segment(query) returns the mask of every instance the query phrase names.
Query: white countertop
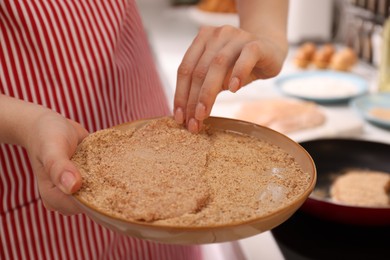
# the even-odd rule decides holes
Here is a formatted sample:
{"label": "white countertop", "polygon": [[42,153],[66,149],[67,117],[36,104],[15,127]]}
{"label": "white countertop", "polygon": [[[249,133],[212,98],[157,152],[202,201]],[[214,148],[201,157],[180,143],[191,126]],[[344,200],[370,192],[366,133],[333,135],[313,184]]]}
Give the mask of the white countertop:
{"label": "white countertop", "polygon": [[[185,52],[197,33],[199,26],[189,15],[189,8],[184,6],[172,7],[169,0],[137,0],[149,40],[157,62],[159,71],[165,87],[167,96],[172,108],[174,89],[175,91],[177,69]],[[324,137],[339,136],[359,138],[390,143],[390,131],[384,130],[364,122],[348,105],[325,106],[327,122],[322,128],[310,131],[306,131],[290,134],[291,138],[297,141],[309,140],[318,137]],[[235,259],[240,258],[232,253],[234,245],[239,244],[245,259],[284,259],[270,231],[268,231],[256,236],[231,243],[215,244],[204,246],[206,259]],[[259,80],[252,83],[235,93],[224,92],[219,95],[214,106],[211,114],[215,116],[232,117],[238,104],[246,101],[281,96],[274,88],[274,79],[268,80]],[[375,90],[376,71],[367,65],[360,64],[352,71],[368,80],[371,90]],[[288,58],[282,71],[281,75],[297,71]]]}

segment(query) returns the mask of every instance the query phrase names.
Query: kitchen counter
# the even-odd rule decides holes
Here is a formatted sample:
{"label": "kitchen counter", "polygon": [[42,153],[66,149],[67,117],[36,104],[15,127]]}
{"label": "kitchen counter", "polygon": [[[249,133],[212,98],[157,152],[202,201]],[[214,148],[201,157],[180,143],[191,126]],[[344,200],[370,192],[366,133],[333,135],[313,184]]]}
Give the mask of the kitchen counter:
{"label": "kitchen counter", "polygon": [[[138,3],[151,46],[154,53],[160,75],[163,81],[167,97],[172,107],[175,87],[177,69],[185,52],[198,32],[199,24],[191,18],[189,14],[190,8],[186,6],[171,7],[169,0],[139,0]],[[327,124],[319,130],[298,132],[289,136],[296,141],[302,141],[320,137],[338,136],[360,138],[370,140],[390,143],[390,132],[367,123],[354,111],[347,105],[338,105],[326,106]],[[207,259],[217,260],[221,259],[284,259],[282,254],[271,232],[269,231],[256,236],[245,239],[232,243],[205,245],[204,250]],[[222,92],[217,99],[211,114],[215,116],[232,117],[237,106],[242,102],[267,98],[277,97],[281,95],[274,87],[275,78],[267,80],[260,80],[253,82],[236,93]],[[354,69],[354,73],[360,75],[368,81],[370,86],[370,91],[375,91],[376,83],[376,70],[365,64],[358,64]],[[280,75],[291,73],[298,71],[291,63],[292,48]],[[236,250],[238,245],[240,250]]]}

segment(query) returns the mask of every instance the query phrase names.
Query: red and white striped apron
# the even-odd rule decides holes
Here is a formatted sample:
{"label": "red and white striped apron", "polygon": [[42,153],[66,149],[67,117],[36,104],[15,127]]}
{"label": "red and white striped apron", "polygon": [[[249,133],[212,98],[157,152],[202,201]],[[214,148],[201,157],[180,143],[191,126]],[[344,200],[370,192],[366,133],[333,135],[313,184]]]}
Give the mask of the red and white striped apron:
{"label": "red and white striped apron", "polygon": [[[91,132],[127,121],[169,114],[165,96],[155,69],[141,21],[134,1],[119,1],[24,0],[0,0],[0,89],[1,93],[48,107],[69,118],[79,122]],[[47,211],[42,204],[25,149],[17,146],[0,144],[0,259],[199,259],[201,255],[199,247],[166,245],[131,238],[117,234],[98,225],[83,215],[67,217],[54,212]]]}

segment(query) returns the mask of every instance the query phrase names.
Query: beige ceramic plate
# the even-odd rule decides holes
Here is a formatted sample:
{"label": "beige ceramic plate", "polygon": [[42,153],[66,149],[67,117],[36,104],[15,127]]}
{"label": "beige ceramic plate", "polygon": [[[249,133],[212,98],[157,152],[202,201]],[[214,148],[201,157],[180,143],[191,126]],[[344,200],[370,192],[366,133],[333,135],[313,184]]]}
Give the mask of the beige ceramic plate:
{"label": "beige ceramic plate", "polygon": [[[314,188],[316,180],[316,171],[314,163],[309,154],[298,144],[287,137],[273,130],[250,123],[237,120],[215,117],[211,117],[205,122],[212,127],[246,134],[267,141],[280,147],[293,156],[304,172],[310,173],[311,181],[306,190],[294,201],[285,207],[266,216],[249,221],[224,225],[203,227],[190,227],[158,226],[151,223],[128,222],[108,216],[75,199],[85,213],[96,222],[108,228],[126,235],[143,239],[166,243],[185,244],[200,244],[222,242],[236,240],[255,235],[271,229],[277,226],[286,220],[302,205]],[[116,128],[125,130],[130,126],[141,127],[150,120],[142,120],[116,126]]]}

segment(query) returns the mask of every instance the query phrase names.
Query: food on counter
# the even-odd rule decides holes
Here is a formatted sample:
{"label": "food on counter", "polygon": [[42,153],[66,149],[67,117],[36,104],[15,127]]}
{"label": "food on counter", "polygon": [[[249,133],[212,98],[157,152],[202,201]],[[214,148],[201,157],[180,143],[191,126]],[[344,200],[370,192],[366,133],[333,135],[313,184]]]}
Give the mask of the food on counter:
{"label": "food on counter", "polygon": [[355,65],[358,61],[358,58],[356,53],[353,49],[349,47],[344,47],[340,52],[340,54],[346,58],[350,63],[351,65]]}
{"label": "food on counter", "polygon": [[303,44],[300,48],[305,54],[306,52],[306,56],[308,60],[312,60],[313,57],[315,53],[317,48],[315,44],[311,42],[307,42]]}
{"label": "food on counter", "polygon": [[307,58],[307,54],[303,51],[300,51],[296,53],[294,58],[294,62],[297,67],[304,69],[308,67],[311,62],[312,61]]}
{"label": "food on counter", "polygon": [[353,49],[349,47],[345,47],[338,51],[337,51],[333,44],[328,43],[323,45],[319,47],[310,42],[306,42],[299,47],[296,52],[294,58],[294,62],[296,66],[303,69],[308,68],[312,64],[318,69],[331,69],[341,71],[348,71],[356,64],[358,59],[356,53]]}
{"label": "food on counter", "polygon": [[152,223],[158,225],[181,226],[203,226],[242,222],[276,212],[299,196],[310,185],[309,174],[305,173],[290,155],[279,147],[253,137],[215,129],[207,126],[198,134],[192,134],[171,118],[153,120],[138,129],[119,130],[115,129],[102,130],[88,136],[80,145],[72,159],[81,171],[83,182],[81,189],[74,195],[91,207],[107,215],[127,221]]}
{"label": "food on counter", "polygon": [[330,189],[331,198],[336,202],[346,204],[353,206],[374,207],[390,207],[390,173],[377,171],[363,170],[356,169],[358,170],[349,170],[336,178]]}
{"label": "food on counter", "polygon": [[368,112],[369,115],[373,117],[377,118],[381,120],[390,120],[390,108],[376,107],[372,107]]}
{"label": "food on counter", "polygon": [[349,71],[351,64],[344,56],[336,54],[332,59],[330,64],[330,68],[334,69],[332,70],[345,71]]}
{"label": "food on counter", "polygon": [[325,69],[329,66],[330,58],[326,53],[320,52],[316,52],[313,59],[313,63],[317,69]]}
{"label": "food on counter", "polygon": [[347,47],[334,54],[331,59],[330,64],[330,68],[335,70],[344,71],[349,71],[353,65],[357,64],[357,55],[351,48]]}
{"label": "food on counter", "polygon": [[200,10],[208,12],[225,13],[237,13],[236,4],[235,5],[235,0],[201,0],[198,4],[197,6]]}
{"label": "food on counter", "polygon": [[316,51],[316,47],[314,43],[308,42],[307,42],[300,46],[295,55],[294,60],[295,64],[299,67],[302,68],[306,68],[312,61],[314,55]]}
{"label": "food on counter", "polygon": [[320,52],[325,53],[328,57],[332,57],[332,56],[335,52],[336,50],[333,44],[327,43],[328,44],[324,44],[319,50]]}
{"label": "food on counter", "polygon": [[312,102],[289,99],[273,99],[244,103],[236,115],[236,118],[265,126],[285,134],[305,129],[313,128],[321,125],[325,123],[326,117],[319,107],[319,106]]}
{"label": "food on counter", "polygon": [[325,44],[315,52],[313,59],[313,62],[317,69],[326,69],[329,65],[333,55],[334,55],[335,51],[335,49],[333,45],[331,44]]}

